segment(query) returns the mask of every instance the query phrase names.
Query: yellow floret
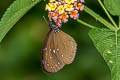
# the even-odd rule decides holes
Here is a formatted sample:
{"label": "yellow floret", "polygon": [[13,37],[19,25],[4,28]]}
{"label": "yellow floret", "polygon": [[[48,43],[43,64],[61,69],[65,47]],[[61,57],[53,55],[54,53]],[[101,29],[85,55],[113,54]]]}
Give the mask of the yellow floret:
{"label": "yellow floret", "polygon": [[75,0],[65,0],[65,2],[69,4],[74,3],[74,1],[77,1]]}
{"label": "yellow floret", "polygon": [[55,0],[50,0],[50,2],[53,2],[57,0]]}
{"label": "yellow floret", "polygon": [[46,4],[45,10],[48,10],[49,8],[48,4]]}
{"label": "yellow floret", "polygon": [[57,6],[56,3],[48,3],[48,5],[46,5],[46,10],[50,11],[54,11],[55,10]]}
{"label": "yellow floret", "polygon": [[64,11],[64,7],[65,6],[61,5],[58,7],[59,14],[62,14]]}
{"label": "yellow floret", "polygon": [[70,11],[74,9],[73,6],[74,5],[66,4],[65,5],[65,9],[66,11]]}

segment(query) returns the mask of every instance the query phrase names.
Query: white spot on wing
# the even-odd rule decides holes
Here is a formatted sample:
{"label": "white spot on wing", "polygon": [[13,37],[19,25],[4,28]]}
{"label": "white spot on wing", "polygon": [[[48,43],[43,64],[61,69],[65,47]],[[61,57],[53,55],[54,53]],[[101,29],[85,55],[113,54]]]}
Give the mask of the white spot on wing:
{"label": "white spot on wing", "polygon": [[44,48],[43,51],[47,51],[47,48]]}
{"label": "white spot on wing", "polygon": [[54,51],[53,49],[53,53],[56,53],[55,49]]}
{"label": "white spot on wing", "polygon": [[50,58],[51,59],[52,59],[51,55]]}
{"label": "white spot on wing", "polygon": [[46,65],[49,66],[49,64]]}
{"label": "white spot on wing", "polygon": [[59,51],[59,49],[56,50]]}
{"label": "white spot on wing", "polygon": [[57,63],[60,64],[60,62]]}
{"label": "white spot on wing", "polygon": [[77,53],[72,53],[75,55]]}
{"label": "white spot on wing", "polygon": [[45,64],[44,60],[42,60],[42,64]]}
{"label": "white spot on wing", "polygon": [[77,45],[74,46],[77,47]]}

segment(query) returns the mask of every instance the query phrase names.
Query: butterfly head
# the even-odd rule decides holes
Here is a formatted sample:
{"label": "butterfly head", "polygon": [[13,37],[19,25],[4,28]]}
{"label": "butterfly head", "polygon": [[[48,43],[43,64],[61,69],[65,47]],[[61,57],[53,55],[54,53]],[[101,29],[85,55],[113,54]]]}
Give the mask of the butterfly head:
{"label": "butterfly head", "polygon": [[55,33],[59,32],[59,27],[56,25],[52,24],[52,22],[50,22],[49,25],[52,31],[57,32]]}

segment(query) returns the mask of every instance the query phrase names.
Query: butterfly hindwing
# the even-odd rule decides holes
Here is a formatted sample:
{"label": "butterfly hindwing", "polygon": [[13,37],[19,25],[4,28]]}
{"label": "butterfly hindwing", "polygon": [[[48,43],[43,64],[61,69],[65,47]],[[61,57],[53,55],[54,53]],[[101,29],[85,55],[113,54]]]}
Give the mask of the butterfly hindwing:
{"label": "butterfly hindwing", "polygon": [[66,64],[71,64],[73,61],[76,54],[77,45],[74,39],[70,36],[64,32],[60,30],[59,34],[57,36],[57,46],[59,49],[59,53],[57,53],[58,58],[60,58],[60,60],[64,62]]}

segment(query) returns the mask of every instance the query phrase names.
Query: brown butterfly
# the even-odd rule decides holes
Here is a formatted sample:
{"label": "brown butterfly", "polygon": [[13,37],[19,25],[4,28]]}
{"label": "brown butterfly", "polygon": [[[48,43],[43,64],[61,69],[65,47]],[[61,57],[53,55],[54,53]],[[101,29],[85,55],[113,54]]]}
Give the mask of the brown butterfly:
{"label": "brown butterfly", "polygon": [[77,45],[74,39],[70,36],[61,30],[60,30],[58,26],[51,23],[48,25],[50,26],[50,30],[45,41],[43,52],[42,57],[42,62],[43,70],[46,72],[51,73],[56,72],[60,70],[62,68],[67,64],[71,64],[73,61],[75,57],[77,48]]}

